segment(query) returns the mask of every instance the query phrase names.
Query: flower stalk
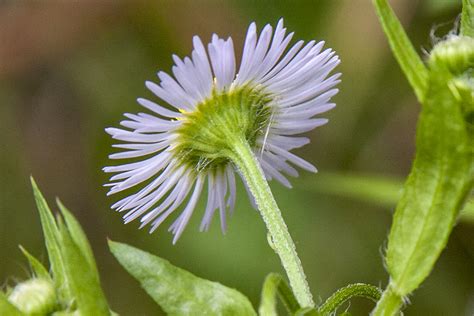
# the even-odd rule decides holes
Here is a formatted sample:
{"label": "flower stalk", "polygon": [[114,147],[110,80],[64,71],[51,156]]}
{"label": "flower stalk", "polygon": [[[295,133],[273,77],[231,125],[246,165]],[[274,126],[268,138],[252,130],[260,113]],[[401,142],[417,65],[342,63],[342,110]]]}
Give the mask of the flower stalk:
{"label": "flower stalk", "polygon": [[399,314],[399,312],[403,305],[403,297],[398,294],[389,286],[383,293],[382,296],[378,302],[376,307],[371,315],[372,316],[394,316]]}
{"label": "flower stalk", "polygon": [[273,244],[273,248],[279,256],[285,270],[289,279],[290,285],[299,303],[303,307],[314,307],[314,303],[312,297],[301,262],[296,252],[296,248],[276,202],[272,194],[263,172],[251,148],[245,139],[240,138],[235,140],[232,144],[233,150],[229,155],[231,159],[241,173],[255,200],[256,204],[269,232]]}

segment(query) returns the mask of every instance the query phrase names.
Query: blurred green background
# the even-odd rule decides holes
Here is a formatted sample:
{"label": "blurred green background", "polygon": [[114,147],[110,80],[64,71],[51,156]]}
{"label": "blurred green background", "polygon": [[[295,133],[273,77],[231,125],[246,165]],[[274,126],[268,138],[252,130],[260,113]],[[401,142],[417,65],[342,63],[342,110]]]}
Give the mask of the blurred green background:
{"label": "blurred green background", "polygon": [[[18,248],[19,243],[44,260],[46,256],[40,225],[29,183],[29,175],[33,175],[50,202],[58,195],[83,224],[94,249],[106,294],[113,309],[123,315],[162,315],[161,311],[132,278],[118,264],[107,249],[106,238],[131,244],[163,257],[199,276],[220,282],[243,292],[257,306],[262,282],[268,272],[282,272],[277,257],[268,246],[264,225],[257,212],[252,209],[240,185],[237,211],[230,220],[228,232],[222,236],[216,219],[209,233],[198,233],[198,226],[203,209],[199,208],[176,246],[171,245],[171,236],[164,226],[152,235],[137,229],[137,224],[122,225],[120,214],[108,209],[116,198],[105,198],[107,177],[100,169],[107,164],[112,142],[103,128],[117,125],[124,112],[137,112],[142,110],[134,100],[138,97],[153,97],[144,87],[144,80],[154,80],[157,70],[169,71],[172,64],[171,54],[188,55],[192,47],[192,36],[198,34],[206,42],[214,31],[222,36],[232,35],[239,59],[247,25],[256,20],[259,29],[283,16],[288,30],[297,32],[295,38],[323,40],[340,55],[342,62],[338,70],[343,73],[336,109],[328,114],[329,124],[310,133],[313,142],[297,153],[316,165],[320,171],[318,175],[306,174],[292,181],[294,188],[290,191],[275,183],[272,187],[295,241],[316,300],[324,299],[338,288],[353,282],[364,282],[384,286],[388,277],[383,267],[382,254],[390,226],[393,207],[383,203],[373,203],[325,193],[326,179],[333,173],[375,174],[403,179],[409,172],[414,150],[414,136],[419,105],[390,52],[369,0],[283,1],[210,1],[88,1],[73,3],[58,1],[4,1],[0,3],[0,280],[6,285],[28,277],[28,267]],[[474,224],[460,223],[455,228],[448,245],[431,275],[410,299],[411,303],[404,315],[474,315]],[[460,0],[391,1],[419,52],[424,55],[432,46],[431,30],[441,24],[440,35],[451,28],[460,10]],[[372,303],[355,298],[350,304],[354,315],[365,315],[371,309]]]}

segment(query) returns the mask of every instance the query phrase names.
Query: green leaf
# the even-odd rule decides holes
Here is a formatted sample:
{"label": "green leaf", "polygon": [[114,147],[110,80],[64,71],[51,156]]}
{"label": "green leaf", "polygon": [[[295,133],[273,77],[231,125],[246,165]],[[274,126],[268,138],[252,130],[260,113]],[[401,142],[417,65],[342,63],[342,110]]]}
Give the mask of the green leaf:
{"label": "green leaf", "polygon": [[413,89],[419,101],[423,102],[427,88],[428,78],[428,73],[427,69],[420,58],[404,30],[403,27],[390,6],[386,0],[373,0],[374,5],[378,16],[389,42],[391,48],[401,68]]}
{"label": "green leaf", "polygon": [[80,224],[66,207],[62,203],[58,198],[56,201],[59,208],[62,214],[66,224],[69,232],[74,242],[80,250],[92,270],[93,270],[97,276],[98,272],[96,264],[93,253],[87,238]]}
{"label": "green leaf", "polygon": [[405,296],[414,290],[426,278],[447,242],[450,233],[474,181],[474,162],[473,158],[474,136],[464,115],[463,108],[473,106],[464,104],[464,99],[455,97],[452,92],[451,82],[455,79],[444,65],[439,66],[435,64],[431,66],[429,88],[424,106],[418,124],[416,142],[416,155],[413,167],[405,186],[403,195],[397,207],[389,238],[386,260],[391,277],[391,289],[400,296]]}
{"label": "green leaf", "polygon": [[403,182],[401,179],[377,175],[328,172],[320,172],[316,178],[305,180],[303,189],[334,195],[351,198],[376,204],[391,207],[395,205],[401,197]]}
{"label": "green leaf", "polygon": [[218,283],[199,278],[184,270],[174,266],[167,261],[151,254],[125,244],[109,241],[111,251],[123,267],[138,280],[147,293],[158,303],[165,312],[172,315],[257,315],[252,306],[246,297],[236,290],[228,288]]}
{"label": "green leaf", "polygon": [[77,309],[84,315],[110,315],[108,305],[103,292],[101,288],[99,278],[96,270],[91,268],[90,264],[84,255],[81,248],[75,242],[70,232],[60,218],[58,218],[58,224],[60,236],[61,250],[62,256],[64,260],[66,271],[75,300]]}
{"label": "green leaf", "polygon": [[284,280],[281,275],[274,273],[270,273],[266,278],[264,282],[261,297],[261,303],[259,309],[259,315],[277,315],[277,302],[276,297],[279,296],[283,303],[287,311],[291,314],[295,314],[300,308],[300,306],[293,293],[286,282]]}
{"label": "green leaf", "polygon": [[463,7],[461,17],[461,34],[467,36],[474,37],[474,0],[463,0]]}
{"label": "green leaf", "polygon": [[356,284],[351,284],[338,290],[332,295],[318,308],[318,312],[323,316],[333,315],[340,306],[347,301],[354,297],[362,297],[367,298],[375,302],[379,300],[381,296],[381,290],[374,286],[366,284],[358,283]]}
{"label": "green leaf", "polygon": [[[87,237],[80,224],[72,214],[62,203],[58,198],[56,201],[66,224],[68,233],[74,244],[80,251],[83,257],[75,256],[72,252],[72,256],[67,257],[73,262],[78,260],[82,262],[83,258],[89,266],[89,270],[86,271],[86,278],[90,278],[88,282],[83,279],[79,280],[79,284],[75,283],[73,287],[79,287],[90,286],[86,283],[89,282],[91,286],[88,295],[81,295],[82,303],[78,303],[78,308],[83,312],[85,309],[84,305],[91,305],[90,309],[100,310],[105,315],[116,314],[112,311],[105,312],[106,307],[108,310],[106,299],[100,285],[100,279],[93,252],[89,243]],[[77,272],[77,279],[81,278],[81,272]],[[70,276],[74,281],[75,277]]]}
{"label": "green leaf", "polygon": [[[350,198],[391,208],[397,204],[402,194],[403,183],[400,179],[387,176],[364,174],[338,173],[336,172],[321,172],[316,179],[309,180],[301,180],[304,184],[302,189],[314,192],[333,195]],[[459,219],[461,222],[474,223],[474,199],[471,197],[466,203],[460,214]]]}
{"label": "green leaf", "polygon": [[41,262],[33,256],[24,248],[20,245],[19,247],[20,249],[27,259],[36,277],[41,278],[43,278],[47,280],[51,280],[51,278],[48,272],[45,267],[41,264]]}
{"label": "green leaf", "polygon": [[39,212],[49,259],[52,273],[54,281],[58,290],[58,294],[61,300],[65,302],[73,301],[73,296],[71,292],[70,283],[67,275],[64,261],[61,254],[61,248],[59,242],[60,235],[55,220],[49,207],[46,201],[33,178],[31,179],[32,186],[37,206]]}
{"label": "green leaf", "polygon": [[24,314],[18,310],[15,306],[10,303],[6,297],[3,292],[0,292],[0,315],[17,316],[22,316],[26,315]]}

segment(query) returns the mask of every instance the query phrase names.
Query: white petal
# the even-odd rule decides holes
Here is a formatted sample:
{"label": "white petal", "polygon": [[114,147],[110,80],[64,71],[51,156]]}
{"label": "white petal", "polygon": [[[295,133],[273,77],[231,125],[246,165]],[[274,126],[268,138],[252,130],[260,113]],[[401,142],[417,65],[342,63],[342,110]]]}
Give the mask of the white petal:
{"label": "white petal", "polygon": [[221,229],[224,234],[227,228],[226,221],[226,207],[225,198],[227,191],[227,181],[226,181],[224,173],[220,170],[219,169],[216,173],[216,197],[219,208],[219,212],[221,223]]}
{"label": "white petal", "polygon": [[239,75],[241,82],[244,82],[255,79],[259,68],[261,65],[264,58],[266,54],[270,43],[272,32],[272,27],[267,24],[260,35],[247,70],[246,72]]}
{"label": "white petal", "polygon": [[215,180],[215,176],[213,172],[208,173],[208,197],[206,209],[203,217],[201,221],[200,229],[201,231],[208,230],[215,211],[218,207],[216,196]]}
{"label": "white petal", "polygon": [[289,188],[292,188],[291,183],[277,170],[267,162],[265,160],[261,159],[260,160],[260,161],[262,168],[266,174],[267,173],[270,174],[272,178],[276,179],[279,182],[285,186]]}
{"label": "white petal", "polygon": [[284,149],[289,150],[302,147],[310,142],[310,139],[306,137],[297,137],[278,135],[270,135],[267,141],[275,145]]}
{"label": "white petal", "polygon": [[179,112],[175,112],[167,109],[153,102],[146,99],[141,98],[137,98],[137,102],[143,106],[156,113],[165,117],[174,118],[180,117],[182,116]]}
{"label": "white petal", "polygon": [[156,218],[152,224],[152,228],[150,229],[150,233],[153,233],[170,214],[175,211],[177,207],[179,207],[188,194],[191,189],[192,185],[192,181],[187,181],[186,184],[182,186],[182,188],[174,202],[165,213],[162,213],[157,219]]}
{"label": "white petal", "polygon": [[186,94],[182,89],[170,76],[163,72],[161,72],[158,74],[162,80],[161,84],[162,86],[150,81],[146,81],[146,87],[158,97],[160,98],[177,109],[191,110],[195,104],[195,100]]}
{"label": "white petal", "polygon": [[271,127],[272,132],[283,135],[293,135],[302,133],[307,132],[319,126],[325,125],[328,121],[328,119],[318,118],[316,119],[308,119],[296,121],[281,121],[277,123]]}
{"label": "white petal", "polygon": [[301,158],[285,150],[280,148],[277,146],[270,144],[269,143],[268,148],[268,149],[274,152],[274,153],[283,157],[290,161],[292,163],[302,168],[311,172],[317,172],[317,170],[313,165]]}
{"label": "white petal", "polygon": [[202,190],[203,184],[203,176],[199,175],[197,179],[193,194],[192,195],[185,209],[180,216],[176,222],[177,224],[176,228],[174,229],[174,233],[173,244],[175,244],[181,235],[189,220],[192,214],[199,199]]}
{"label": "white petal", "polygon": [[220,90],[228,88],[232,82],[235,76],[235,58],[233,44],[231,37],[225,41],[219,38],[214,34],[212,38],[212,42],[208,46],[209,54],[213,70],[216,80],[217,89]]}
{"label": "white petal", "polygon": [[144,198],[141,199],[139,205],[135,207],[126,214],[124,216],[125,224],[135,219],[146,212],[171,190],[175,185],[178,181],[182,173],[177,172],[172,174],[169,178],[166,178],[162,184],[154,191]]}
{"label": "white petal", "polygon": [[201,40],[198,36],[193,36],[193,42],[194,50],[192,53],[193,61],[196,68],[196,74],[199,79],[199,86],[201,90],[201,94],[206,98],[210,96],[212,91],[213,79],[210,65],[208,59],[208,57]]}
{"label": "white petal", "polygon": [[228,181],[229,195],[227,203],[227,205],[229,208],[229,213],[232,214],[235,206],[236,198],[236,184],[235,179],[234,170],[232,165],[228,165],[226,168],[227,180]]}
{"label": "white petal", "polygon": [[243,49],[241,65],[236,80],[236,85],[241,85],[245,83],[245,81],[248,77],[248,73],[252,64],[253,57],[257,40],[256,25],[253,21],[250,25],[248,29]]}
{"label": "white petal", "polygon": [[277,170],[281,172],[283,172],[294,177],[295,177],[299,176],[297,170],[284,161],[286,160],[285,159],[274,154],[268,151],[265,151],[262,156],[262,158]]}

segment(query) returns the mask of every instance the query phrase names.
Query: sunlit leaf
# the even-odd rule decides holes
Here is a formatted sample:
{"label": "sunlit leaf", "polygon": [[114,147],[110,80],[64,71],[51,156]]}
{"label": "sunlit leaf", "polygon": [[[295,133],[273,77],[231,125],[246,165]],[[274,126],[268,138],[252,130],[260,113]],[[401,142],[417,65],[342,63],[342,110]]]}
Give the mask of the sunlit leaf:
{"label": "sunlit leaf", "polygon": [[167,261],[151,254],[125,244],[109,241],[111,251],[124,268],[134,277],[138,280],[147,293],[158,303],[165,312],[172,315],[257,315],[252,306],[244,295],[237,291],[217,283],[199,278],[184,270],[174,266]]}

